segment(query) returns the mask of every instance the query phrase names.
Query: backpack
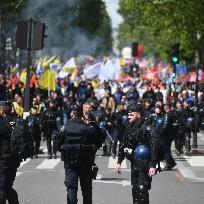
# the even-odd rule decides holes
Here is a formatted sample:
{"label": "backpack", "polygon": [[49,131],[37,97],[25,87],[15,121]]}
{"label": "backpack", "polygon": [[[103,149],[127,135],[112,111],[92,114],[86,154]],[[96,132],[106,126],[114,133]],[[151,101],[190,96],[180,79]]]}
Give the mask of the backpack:
{"label": "backpack", "polygon": [[33,156],[34,154],[34,141],[29,131],[29,128],[27,123],[26,120],[25,120],[21,118],[17,118],[15,122],[14,121],[12,125],[11,142],[11,150],[12,154],[16,155],[21,159],[26,159]]}

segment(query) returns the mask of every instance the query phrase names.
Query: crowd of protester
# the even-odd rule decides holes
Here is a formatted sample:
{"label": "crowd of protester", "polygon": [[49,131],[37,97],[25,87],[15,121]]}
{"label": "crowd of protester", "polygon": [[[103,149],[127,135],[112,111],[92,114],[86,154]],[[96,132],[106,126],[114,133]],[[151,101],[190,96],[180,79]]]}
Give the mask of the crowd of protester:
{"label": "crowd of protester", "polygon": [[[91,115],[99,124],[103,125],[108,132],[109,136],[103,149],[103,154],[115,157],[117,153],[117,143],[122,141],[124,128],[127,123],[127,119],[128,115],[126,110],[129,105],[139,103],[144,106],[145,114],[145,118],[160,129],[161,136],[161,140],[167,152],[167,164],[169,160],[169,169],[176,165],[171,155],[171,144],[174,139],[177,154],[182,154],[184,147],[187,154],[191,153],[191,133],[195,134],[202,125],[203,105],[203,92],[199,90],[199,105],[195,108],[195,90],[190,86],[177,85],[176,91],[170,87],[166,87],[164,83],[147,80],[145,79],[142,81],[138,79],[134,80],[129,80],[125,82],[114,81],[105,81],[101,84],[96,80],[83,80],[80,76],[76,82],[72,80],[71,75],[69,75],[64,79],[56,79],[56,90],[50,91],[41,89],[37,84],[37,77],[34,81],[31,76],[30,91],[30,105],[31,115],[37,115],[40,119],[41,127],[38,129],[42,131],[42,114],[53,105],[60,114],[61,124],[65,124],[69,120],[70,116],[71,107],[75,104],[82,106],[85,102],[91,104]],[[24,95],[24,84],[20,82],[15,74],[8,70],[5,73],[0,75],[0,100],[12,100],[14,109],[19,116],[23,117]],[[171,118],[170,121],[164,121],[167,114]],[[193,118],[193,121],[190,125],[188,122],[189,118]],[[38,139],[37,150],[39,147],[39,135]]]}

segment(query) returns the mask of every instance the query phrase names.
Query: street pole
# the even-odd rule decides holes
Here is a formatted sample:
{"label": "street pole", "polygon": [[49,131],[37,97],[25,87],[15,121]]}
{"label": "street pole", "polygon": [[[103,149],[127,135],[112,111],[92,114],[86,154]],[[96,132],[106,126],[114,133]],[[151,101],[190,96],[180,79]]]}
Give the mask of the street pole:
{"label": "street pole", "polygon": [[30,69],[32,61],[31,55],[32,47],[32,33],[33,19],[31,19],[29,20],[28,37],[28,44],[27,48],[28,54],[27,63],[27,67],[26,84],[25,91],[24,108],[24,118],[25,118],[29,115],[30,107]]}
{"label": "street pole", "polygon": [[196,78],[195,93],[195,109],[196,107],[195,116],[195,129],[193,133],[193,141],[192,146],[193,148],[197,148],[197,140],[198,124],[199,119],[198,112],[198,85],[199,79],[198,81],[199,73],[199,65],[196,65],[195,70],[196,68]]}
{"label": "street pole", "polygon": [[176,63],[172,63],[173,69],[173,95],[175,101],[176,98]]}

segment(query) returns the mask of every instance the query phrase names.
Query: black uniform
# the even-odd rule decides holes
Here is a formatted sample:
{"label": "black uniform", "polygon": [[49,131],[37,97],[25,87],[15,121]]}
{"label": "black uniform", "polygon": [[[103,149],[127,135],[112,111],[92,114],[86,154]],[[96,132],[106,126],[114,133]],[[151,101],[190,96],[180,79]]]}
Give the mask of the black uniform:
{"label": "black uniform", "polygon": [[128,122],[128,115],[126,110],[121,110],[123,111],[116,112],[115,111],[112,115],[111,121],[113,122],[113,126],[112,137],[114,142],[113,145],[112,149],[113,157],[117,156],[116,155],[117,144],[119,140],[119,147],[120,147],[123,140],[123,139],[125,128]]}
{"label": "black uniform", "polygon": [[[148,204],[149,202],[149,196],[148,192],[151,188],[151,183],[152,179],[148,175],[149,168],[152,167],[156,168],[156,166],[159,160],[158,149],[159,151],[159,133],[152,127],[150,128],[144,121],[144,119],[140,119],[142,120],[132,123],[127,126],[125,134],[123,143],[120,149],[119,148],[118,158],[118,162],[120,165],[125,157],[130,160],[131,164],[131,179],[132,189],[133,203],[136,204]],[[142,171],[136,162],[133,153],[133,151],[139,144],[146,145],[150,148],[151,152],[151,158],[144,169]],[[131,154],[126,153],[126,148],[133,150]]]}
{"label": "black uniform", "polygon": [[57,119],[59,115],[59,111],[57,111],[54,107],[53,109],[49,109],[44,111],[42,115],[40,125],[41,123],[41,129],[44,134],[45,137],[47,141],[48,157],[50,159],[52,159],[52,153],[54,153],[56,159],[56,151],[53,151],[55,146],[55,144],[54,143],[52,148],[52,141],[53,137],[58,129],[57,124]]}
{"label": "black uniform", "polygon": [[187,119],[191,118],[195,118],[194,112],[188,107],[184,107],[180,114],[180,117],[178,118],[179,124],[179,131],[182,131],[184,135],[185,145],[186,150],[186,154],[189,154],[191,150],[191,145],[190,143],[191,135],[192,130],[193,132],[194,124],[187,121],[189,120]]}
{"label": "black uniform", "polygon": [[19,166],[21,161],[16,155],[12,154],[10,147],[12,129],[10,123],[11,122],[10,118],[0,118],[0,204],[4,204],[7,199],[9,204],[19,204],[17,192],[13,189],[13,185],[16,175],[17,169]]}
{"label": "black uniform", "polygon": [[40,116],[38,115],[30,115],[27,119],[30,133],[31,133],[32,138],[33,138],[35,143],[34,146],[34,151],[35,157],[38,157],[39,150],[40,146],[41,138],[40,120]]}
{"label": "black uniform", "polygon": [[164,115],[165,114],[161,113],[156,114],[158,113],[154,113],[150,115],[149,119],[150,120],[146,119],[153,127],[157,128],[160,134],[160,139],[164,138],[163,137],[164,125]]}
{"label": "black uniform", "polygon": [[171,146],[172,142],[174,139],[176,135],[176,131],[173,126],[173,124],[175,121],[176,120],[174,112],[170,111],[172,112],[166,112],[164,115],[164,125],[163,136],[163,140],[165,155],[166,166],[164,170],[170,170],[177,164],[172,156],[171,151]]}
{"label": "black uniform", "polygon": [[[184,137],[184,130],[185,130],[182,126],[181,119],[182,121],[181,114],[183,110],[183,108],[181,107],[177,107],[175,110],[175,120],[173,124],[174,129],[176,133],[175,138],[175,146],[177,155],[179,155],[183,153],[183,148],[185,140]],[[179,122],[180,119],[180,124]]]}
{"label": "black uniform", "polygon": [[97,150],[102,144],[102,138],[98,129],[90,124],[88,125],[84,123],[81,119],[70,119],[65,127],[65,129],[62,133],[61,148],[62,160],[64,161],[65,175],[65,185],[67,189],[67,204],[77,204],[78,179],[79,176],[83,199],[83,204],[92,204],[92,181],[93,177],[92,170],[92,166],[94,166],[95,154]]}

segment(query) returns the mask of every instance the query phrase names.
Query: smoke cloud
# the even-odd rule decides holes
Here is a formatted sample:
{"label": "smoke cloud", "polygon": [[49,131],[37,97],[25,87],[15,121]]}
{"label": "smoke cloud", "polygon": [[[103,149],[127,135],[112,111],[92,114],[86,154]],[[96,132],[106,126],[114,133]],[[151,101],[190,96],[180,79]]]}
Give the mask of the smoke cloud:
{"label": "smoke cloud", "polygon": [[57,54],[66,57],[81,54],[95,54],[98,46],[104,42],[98,36],[94,36],[78,27],[72,25],[76,17],[76,8],[79,2],[85,0],[28,0],[28,1],[23,10],[22,19],[27,19],[32,18],[35,20],[39,20],[45,23],[47,27],[46,32],[47,36],[48,36],[45,40],[45,47],[43,51],[42,50],[43,54],[48,54],[52,55]]}

